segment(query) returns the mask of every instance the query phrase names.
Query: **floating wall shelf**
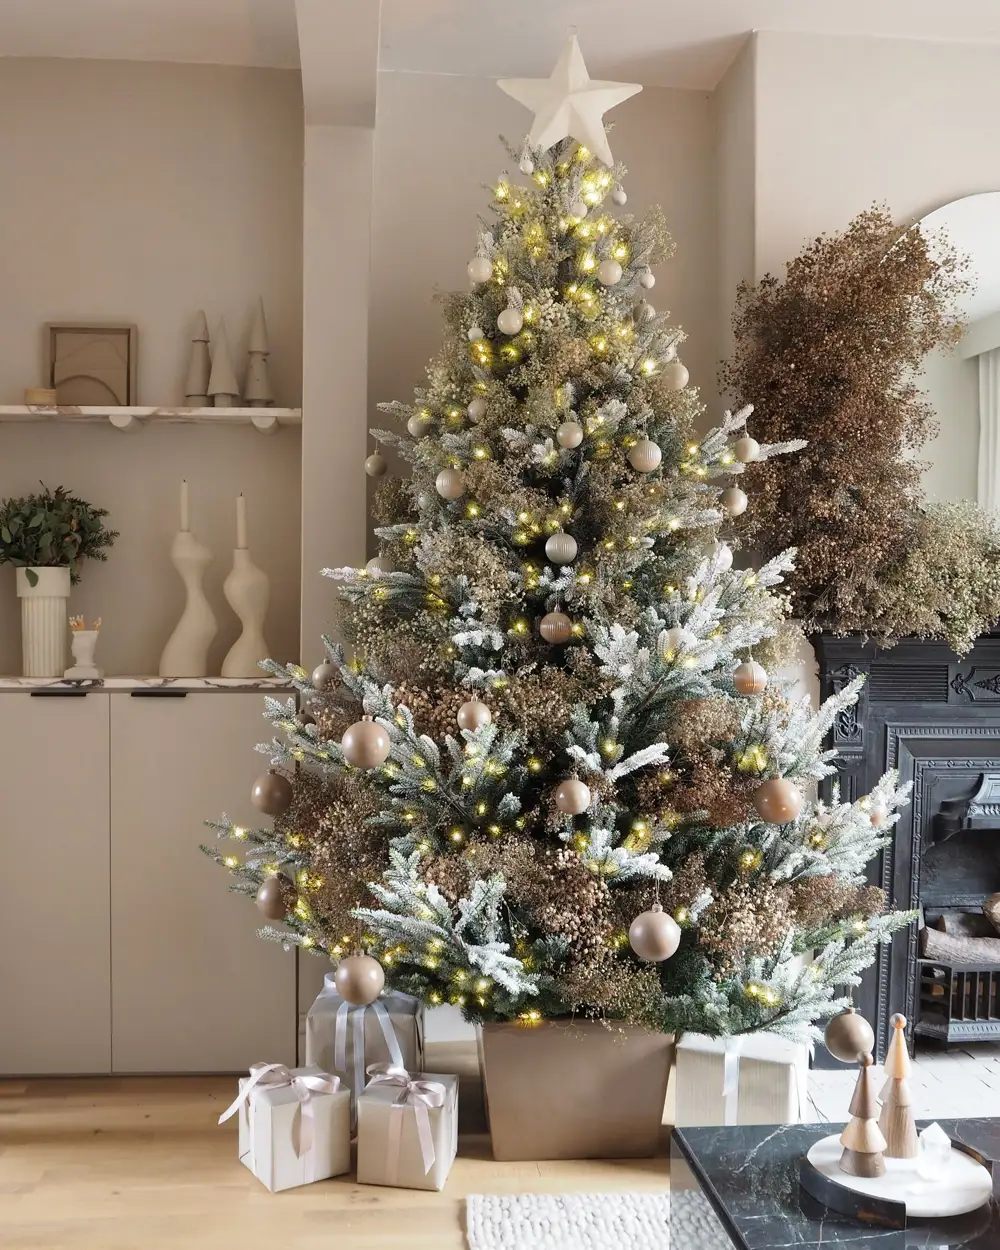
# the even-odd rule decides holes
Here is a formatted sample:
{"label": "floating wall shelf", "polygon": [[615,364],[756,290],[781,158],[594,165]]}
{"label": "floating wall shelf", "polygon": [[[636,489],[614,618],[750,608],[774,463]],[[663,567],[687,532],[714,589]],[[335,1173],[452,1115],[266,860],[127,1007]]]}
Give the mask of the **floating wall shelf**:
{"label": "floating wall shelf", "polygon": [[50,406],[7,405],[0,407],[0,422],[40,423],[52,421],[74,424],[99,424],[105,422],[123,432],[133,432],[146,423],[183,423],[237,425],[251,425],[261,433],[274,433],[280,425],[301,425],[302,413],[299,408],[133,407]]}

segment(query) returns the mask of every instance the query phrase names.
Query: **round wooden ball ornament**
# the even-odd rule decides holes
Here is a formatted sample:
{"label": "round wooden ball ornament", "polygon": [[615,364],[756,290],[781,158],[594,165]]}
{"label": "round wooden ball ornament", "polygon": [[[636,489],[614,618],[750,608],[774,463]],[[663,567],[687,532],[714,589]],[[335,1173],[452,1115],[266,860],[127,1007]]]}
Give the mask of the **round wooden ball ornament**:
{"label": "round wooden ball ornament", "polygon": [[760,452],[760,444],[754,439],[748,435],[744,435],[733,444],[733,453],[738,461],[742,463],[749,463],[758,459]]}
{"label": "round wooden ball ornament", "polygon": [[479,284],[489,281],[493,273],[493,265],[489,258],[482,256],[477,256],[470,261],[467,267],[468,276],[472,282]]}
{"label": "round wooden ball ornament", "polygon": [[853,1064],[858,1062],[859,1055],[873,1051],[875,1043],[874,1032],[870,1024],[851,1006],[831,1018],[825,1027],[824,1042],[831,1055],[840,1061]]}
{"label": "round wooden ball ornament", "polygon": [[584,431],[581,425],[573,420],[561,423],[556,432],[557,442],[565,449],[574,449],[582,443],[584,436]]}
{"label": "round wooden ball ornament", "polygon": [[623,273],[623,269],[619,262],[613,259],[607,259],[598,265],[597,274],[598,280],[602,285],[609,286],[615,285],[621,280]]}
{"label": "round wooden ball ornament", "polygon": [[550,536],[545,543],[545,551],[547,558],[557,565],[563,565],[570,564],[576,558],[578,551],[578,545],[576,539],[571,535],[560,530]]}
{"label": "round wooden ball ornament", "polygon": [[766,671],[757,661],[749,660],[738,665],[733,674],[733,684],[739,694],[749,696],[762,694],[768,685],[768,676]]}
{"label": "round wooden ball ornament", "polygon": [[465,486],[463,477],[460,471],[455,469],[444,469],[437,475],[435,486],[437,493],[446,500],[455,500],[461,497],[465,492]]}
{"label": "round wooden ball ornament", "polygon": [[386,459],[379,453],[374,453],[365,459],[365,471],[368,476],[375,478],[382,476],[386,473],[388,466]]}
{"label": "round wooden ball ornament", "polygon": [[255,780],[251,790],[251,800],[255,807],[266,815],[274,817],[282,815],[291,804],[293,795],[293,786],[286,776],[276,771],[270,770]]}
{"label": "round wooden ball ornament", "polygon": [[355,953],[341,960],[334,974],[336,989],[343,999],[352,1005],[367,1006],[374,1002],[383,990],[385,982],[385,973],[380,963],[371,956],[359,953]]}
{"label": "round wooden ball ornament", "polygon": [[554,611],[543,616],[539,624],[539,631],[543,639],[548,643],[557,645],[566,643],[571,635],[572,623],[570,617],[560,611]]}
{"label": "round wooden ball ornament", "polygon": [[338,673],[336,666],[328,660],[324,660],[313,669],[311,675],[311,683],[316,690],[324,691],[330,688],[336,681]]}
{"label": "round wooden ball ornament", "polygon": [[501,311],[497,319],[497,327],[500,332],[508,336],[517,335],[523,327],[523,316],[519,310],[509,306]]}
{"label": "round wooden ball ornament", "polygon": [[786,824],[797,818],[801,811],[803,802],[799,789],[791,782],[784,778],[773,778],[762,783],[753,796],[752,803],[755,810],[762,820],[774,824]]}
{"label": "round wooden ball ornament", "polygon": [[651,909],[638,915],[632,922],[629,929],[629,942],[632,949],[639,958],[651,962],[661,962],[671,957],[679,947],[681,931],[675,920],[663,910],[659,903],[654,903]]}
{"label": "round wooden ball ornament", "polygon": [[460,728],[464,730],[475,731],[490,724],[492,720],[492,714],[490,708],[476,697],[463,703],[460,707],[457,714],[457,721]]}
{"label": "round wooden ball ornament", "polygon": [[467,415],[471,421],[475,423],[481,420],[487,414],[487,403],[485,399],[481,397],[476,397],[467,406]]}
{"label": "round wooden ball ornament", "polygon": [[656,443],[648,439],[641,439],[630,448],[627,457],[632,468],[641,473],[649,473],[655,471],[659,466],[662,460],[662,451]]}
{"label": "round wooden ball ornament", "polygon": [[268,877],[261,885],[256,896],[256,906],[265,917],[272,920],[282,920],[289,909],[288,904],[294,892],[293,882],[284,874],[278,872]]}
{"label": "round wooden ball ornament", "polygon": [[411,415],[407,422],[407,429],[411,436],[415,438],[422,438],[429,432],[433,424],[432,419],[428,416],[418,413]]}
{"label": "round wooden ball ornament", "polygon": [[387,731],[367,714],[362,720],[351,725],[345,732],[341,741],[341,747],[346,761],[354,767],[361,769],[371,769],[382,765],[390,754],[390,739]]}
{"label": "round wooden ball ornament", "polygon": [[726,511],[730,517],[735,517],[741,515],[745,512],[748,505],[748,498],[744,491],[738,487],[732,486],[722,492],[719,502],[722,509]]}
{"label": "round wooden ball ornament", "polygon": [[678,391],[685,388],[688,384],[690,375],[686,367],[680,362],[673,360],[666,364],[661,371],[660,376],[663,383],[669,390]]}
{"label": "round wooden ball ornament", "polygon": [[559,811],[571,815],[581,815],[587,811],[591,802],[591,791],[587,785],[575,778],[571,778],[561,781],[554,791],[553,796],[555,805]]}

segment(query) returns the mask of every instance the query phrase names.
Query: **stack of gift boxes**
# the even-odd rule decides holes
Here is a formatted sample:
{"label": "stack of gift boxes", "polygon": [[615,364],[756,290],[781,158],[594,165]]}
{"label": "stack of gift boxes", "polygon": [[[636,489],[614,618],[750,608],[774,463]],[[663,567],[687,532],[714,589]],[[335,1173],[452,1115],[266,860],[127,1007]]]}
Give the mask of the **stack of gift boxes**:
{"label": "stack of gift boxes", "polygon": [[357,1134],[357,1179],[359,1183],[439,1191],[444,1185],[457,1151],[458,1077],[423,1072],[423,1008],[417,999],[398,993],[386,993],[367,1006],[349,1004],[340,996],[328,974],[323,990],[308,1013],[306,1024],[306,1067],[290,1069],[280,1064],[256,1064],[240,1082],[239,1094],[219,1121],[239,1115],[239,1158],[272,1193],[350,1172],[352,1133]]}

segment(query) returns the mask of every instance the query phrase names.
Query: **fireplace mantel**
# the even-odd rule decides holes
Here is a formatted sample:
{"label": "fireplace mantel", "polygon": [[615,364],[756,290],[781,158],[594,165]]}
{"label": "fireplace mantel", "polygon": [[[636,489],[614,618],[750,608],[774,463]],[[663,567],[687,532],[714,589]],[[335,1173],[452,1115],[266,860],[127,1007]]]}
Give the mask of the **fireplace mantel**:
{"label": "fireplace mantel", "polygon": [[[908,910],[919,906],[922,861],[927,846],[934,840],[933,826],[957,822],[953,833],[970,828],[988,829],[993,807],[1000,813],[1000,786],[980,795],[991,775],[1000,775],[1000,631],[980,638],[968,656],[960,657],[942,642],[907,639],[888,650],[860,637],[815,636],[812,641],[817,657],[822,698],[838,692],[860,673],[867,677],[857,704],[836,718],[830,743],[838,751],[837,776],[843,798],[851,802],[868,791],[887,768],[898,768],[902,781],[913,782],[913,796],[894,829],[893,843],[870,865],[870,879],[884,889],[893,909]],[[903,1012],[912,1026],[917,1004],[917,924],[913,924],[881,949],[857,996],[858,1008],[876,1027],[876,1059],[883,1060],[888,1039],[888,1018],[895,1012]],[[992,827],[1000,828],[1000,814]]]}

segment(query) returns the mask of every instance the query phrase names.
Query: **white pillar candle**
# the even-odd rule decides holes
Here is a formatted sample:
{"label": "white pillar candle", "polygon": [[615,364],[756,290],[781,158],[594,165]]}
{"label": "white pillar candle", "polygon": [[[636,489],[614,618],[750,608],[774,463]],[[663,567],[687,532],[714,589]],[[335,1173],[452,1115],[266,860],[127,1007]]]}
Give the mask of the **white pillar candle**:
{"label": "white pillar candle", "polygon": [[181,482],[180,503],[180,512],[181,516],[180,529],[185,532],[190,530],[189,499],[189,489],[186,479]]}
{"label": "white pillar candle", "polygon": [[242,493],[237,498],[237,548],[242,549],[246,549],[248,545],[247,540],[246,507],[245,498]]}

